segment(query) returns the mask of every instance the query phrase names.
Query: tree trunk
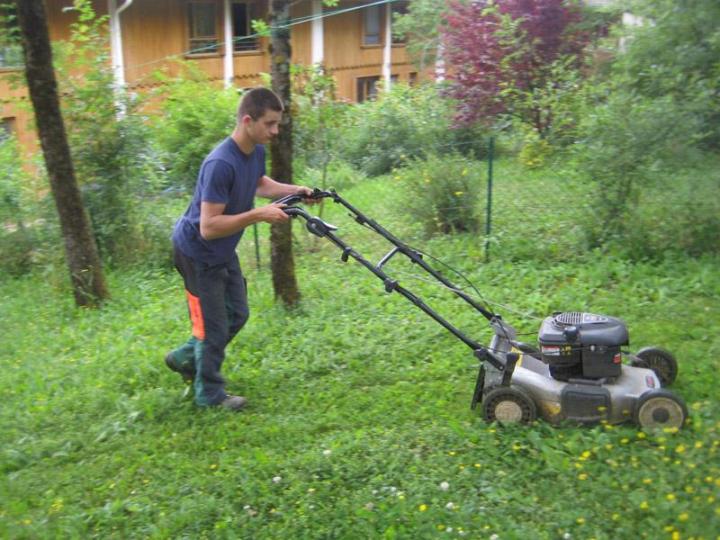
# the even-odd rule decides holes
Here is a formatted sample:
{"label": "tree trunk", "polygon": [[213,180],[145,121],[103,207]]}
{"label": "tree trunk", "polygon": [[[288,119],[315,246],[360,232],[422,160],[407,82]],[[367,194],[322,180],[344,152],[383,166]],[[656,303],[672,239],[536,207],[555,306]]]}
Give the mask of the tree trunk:
{"label": "tree trunk", "polygon": [[52,63],[52,54],[46,18],[42,0],[15,0],[23,47],[26,79],[35,115],[36,125],[59,218],[75,301],[78,306],[97,306],[101,301],[109,296],[96,246],[77,184],[60,108],[56,79]]}
{"label": "tree trunk", "polygon": [[[271,41],[270,48],[271,62],[272,88],[282,100],[285,108],[278,136],[271,146],[271,175],[277,181],[291,184],[293,179],[292,162],[292,135],[290,62],[291,56],[289,18],[289,2],[285,0],[271,0]],[[291,222],[271,225],[271,266],[275,296],[280,298],[288,306],[296,306],[300,298],[295,272],[292,245]]]}

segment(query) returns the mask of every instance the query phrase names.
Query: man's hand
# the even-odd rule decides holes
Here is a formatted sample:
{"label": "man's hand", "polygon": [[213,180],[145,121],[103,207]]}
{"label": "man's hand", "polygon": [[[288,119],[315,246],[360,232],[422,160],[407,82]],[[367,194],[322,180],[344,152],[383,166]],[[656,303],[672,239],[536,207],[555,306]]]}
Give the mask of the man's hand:
{"label": "man's hand", "polygon": [[260,220],[267,223],[276,224],[286,222],[291,217],[282,210],[288,205],[282,204],[277,204],[273,203],[259,208],[257,210],[260,216]]}
{"label": "man's hand", "polygon": [[313,193],[313,189],[305,186],[298,186],[296,193],[304,196],[303,201],[304,204],[318,204],[320,201],[320,199],[315,199],[311,197]]}

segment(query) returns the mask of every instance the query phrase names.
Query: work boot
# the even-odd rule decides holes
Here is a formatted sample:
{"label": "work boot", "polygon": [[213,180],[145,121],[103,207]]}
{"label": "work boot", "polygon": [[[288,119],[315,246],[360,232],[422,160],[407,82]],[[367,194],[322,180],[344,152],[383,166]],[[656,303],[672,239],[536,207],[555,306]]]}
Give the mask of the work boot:
{"label": "work boot", "polygon": [[195,376],[195,370],[184,369],[177,366],[173,357],[172,353],[168,353],[165,358],[165,362],[168,368],[173,371],[179,374],[185,384],[189,385],[193,383]]}
{"label": "work boot", "polygon": [[241,409],[246,405],[247,401],[245,397],[239,396],[228,395],[219,405],[223,408],[233,411],[237,411]]}

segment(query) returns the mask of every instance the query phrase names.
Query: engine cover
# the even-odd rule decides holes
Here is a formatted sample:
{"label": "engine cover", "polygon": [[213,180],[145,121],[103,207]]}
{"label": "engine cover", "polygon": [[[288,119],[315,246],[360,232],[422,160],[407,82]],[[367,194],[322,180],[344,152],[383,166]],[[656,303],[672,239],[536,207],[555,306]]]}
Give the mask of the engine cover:
{"label": "engine cover", "polygon": [[549,364],[553,377],[563,380],[577,377],[592,378],[615,377],[621,373],[621,346],[629,344],[629,337],[626,326],[620,319],[606,316],[580,312],[562,312],[546,318],[541,325],[538,337],[543,361]]}

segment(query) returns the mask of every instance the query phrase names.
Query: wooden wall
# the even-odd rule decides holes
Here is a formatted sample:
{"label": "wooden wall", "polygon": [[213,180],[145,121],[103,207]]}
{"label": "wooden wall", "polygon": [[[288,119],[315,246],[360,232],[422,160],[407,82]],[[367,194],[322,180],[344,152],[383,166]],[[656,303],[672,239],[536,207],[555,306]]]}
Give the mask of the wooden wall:
{"label": "wooden wall", "polygon": [[[154,75],[159,69],[170,75],[177,75],[180,70],[177,59],[189,60],[215,80],[223,80],[223,57],[221,53],[188,56],[189,42],[187,20],[187,0],[135,0],[121,15],[124,60],[126,68],[126,80],[129,86],[139,89],[158,84]],[[363,12],[359,9],[338,15],[328,16],[324,19],[324,50],[325,68],[337,79],[338,97],[351,101],[357,100],[356,87],[358,77],[382,76],[383,45],[366,46],[362,44]],[[33,147],[36,137],[29,123],[32,117],[25,89],[11,87],[7,79],[14,73],[0,72],[0,118],[13,118],[20,141],[26,147]],[[260,74],[270,72],[268,45],[268,39],[260,38],[258,51],[236,52],[234,56],[235,84],[241,88],[260,84]],[[51,37],[55,41],[67,39],[70,34],[69,25],[76,20],[76,12],[63,10],[70,0],[45,0]],[[312,22],[308,22],[291,27],[293,62],[308,65],[311,61],[311,41]],[[392,73],[401,81],[407,81],[415,68],[408,62],[404,46],[392,46]],[[302,0],[292,7],[291,18],[309,16],[312,11],[311,0]],[[369,0],[342,0],[336,8],[324,8],[326,13],[358,6]],[[218,24],[218,38],[222,40],[223,0],[215,0],[217,4]],[[107,0],[93,0],[93,6],[99,15],[107,15]],[[267,14],[267,0],[253,0],[256,4],[256,12]]]}

